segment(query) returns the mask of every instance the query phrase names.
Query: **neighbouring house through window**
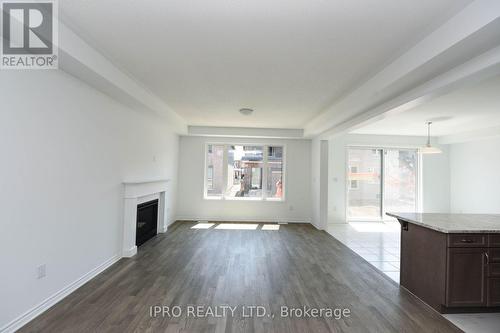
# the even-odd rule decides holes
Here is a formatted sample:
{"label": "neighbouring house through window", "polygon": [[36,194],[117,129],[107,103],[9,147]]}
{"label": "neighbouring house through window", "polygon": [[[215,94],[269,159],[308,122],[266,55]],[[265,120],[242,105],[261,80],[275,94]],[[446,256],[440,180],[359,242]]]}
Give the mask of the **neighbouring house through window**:
{"label": "neighbouring house through window", "polygon": [[208,144],[206,150],[205,198],[233,199],[231,200],[246,199],[275,200],[279,201],[284,200],[284,146],[214,144]]}
{"label": "neighbouring house through window", "polygon": [[[349,183],[349,188],[352,189],[358,189],[358,180],[356,179],[352,179],[352,177],[351,176]],[[350,166],[350,174],[352,175],[356,175],[358,172],[358,167],[356,166]]]}
{"label": "neighbouring house through window", "polygon": [[222,196],[223,184],[223,168],[222,161],[224,153],[224,146],[210,145],[207,150],[206,161],[207,166],[206,171],[206,195],[209,196],[218,197]]}

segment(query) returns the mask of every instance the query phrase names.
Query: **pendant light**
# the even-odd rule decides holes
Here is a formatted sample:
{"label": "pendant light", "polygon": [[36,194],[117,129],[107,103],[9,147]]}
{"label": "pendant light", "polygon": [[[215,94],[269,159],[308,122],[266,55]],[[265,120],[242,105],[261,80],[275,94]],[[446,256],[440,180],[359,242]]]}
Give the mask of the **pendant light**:
{"label": "pendant light", "polygon": [[427,122],[428,129],[428,133],[427,142],[425,146],[420,149],[421,153],[424,154],[438,154],[442,153],[442,150],[438,148],[431,145],[431,142],[430,127],[432,123],[433,122]]}

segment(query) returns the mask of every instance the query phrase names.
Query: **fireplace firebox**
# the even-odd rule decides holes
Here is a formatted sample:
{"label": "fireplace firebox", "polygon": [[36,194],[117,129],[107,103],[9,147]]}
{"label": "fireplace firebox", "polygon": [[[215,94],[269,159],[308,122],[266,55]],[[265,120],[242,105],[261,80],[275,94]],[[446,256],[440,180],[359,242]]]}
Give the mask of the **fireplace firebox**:
{"label": "fireplace firebox", "polygon": [[136,239],[136,245],[139,246],[143,244],[157,234],[158,214],[158,206],[159,200],[158,199],[150,201],[137,205],[137,216]]}

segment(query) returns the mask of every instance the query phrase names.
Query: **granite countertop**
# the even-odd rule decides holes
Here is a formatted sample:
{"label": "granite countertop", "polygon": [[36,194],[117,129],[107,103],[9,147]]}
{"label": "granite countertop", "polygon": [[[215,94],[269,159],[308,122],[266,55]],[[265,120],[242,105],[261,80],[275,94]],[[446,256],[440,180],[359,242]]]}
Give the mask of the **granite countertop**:
{"label": "granite countertop", "polygon": [[452,214],[430,213],[386,213],[388,215],[404,221],[432,229],[444,233],[500,233],[500,215],[476,214]]}

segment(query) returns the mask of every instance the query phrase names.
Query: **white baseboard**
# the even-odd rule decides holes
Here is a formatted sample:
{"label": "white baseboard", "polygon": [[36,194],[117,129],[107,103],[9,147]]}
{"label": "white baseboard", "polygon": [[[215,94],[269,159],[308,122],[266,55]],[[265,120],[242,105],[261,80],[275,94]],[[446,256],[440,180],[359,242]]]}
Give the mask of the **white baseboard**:
{"label": "white baseboard", "polygon": [[293,223],[310,223],[312,222],[308,219],[282,218],[246,218],[224,217],[211,217],[189,216],[177,216],[175,221],[203,221],[226,222],[230,221],[239,222],[256,222],[263,223],[267,222],[276,223],[284,222]]}
{"label": "white baseboard", "polygon": [[310,224],[314,226],[317,230],[324,230],[321,228],[313,222],[311,220]]}
{"label": "white baseboard", "polygon": [[350,224],[346,221],[338,220],[331,220],[333,221],[329,221],[328,224],[329,225],[343,225]]}
{"label": "white baseboard", "polygon": [[0,329],[0,333],[9,333],[14,332],[19,329],[70,294],[90,280],[115,263],[121,258],[119,255],[115,255],[87,273],[78,279],[57,292],[26,312],[10,322]]}
{"label": "white baseboard", "polygon": [[137,246],[133,246],[132,248],[125,250],[122,251],[122,257],[129,258],[135,256],[137,253]]}

